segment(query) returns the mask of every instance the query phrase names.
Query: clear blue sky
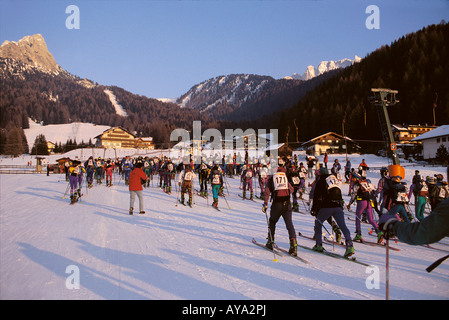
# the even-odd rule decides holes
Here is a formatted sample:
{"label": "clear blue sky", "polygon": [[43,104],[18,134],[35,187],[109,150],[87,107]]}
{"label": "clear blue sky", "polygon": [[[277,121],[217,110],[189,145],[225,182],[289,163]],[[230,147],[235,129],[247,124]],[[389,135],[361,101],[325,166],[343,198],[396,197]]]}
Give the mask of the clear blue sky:
{"label": "clear blue sky", "polygon": [[[42,34],[50,51],[61,66],[72,74],[106,85],[116,85],[134,93],[156,98],[173,98],[179,96],[198,83],[216,76],[234,73],[250,73],[280,78],[297,73],[303,73],[308,65],[316,65],[323,60],[335,60],[345,58],[363,57],[383,45],[388,44],[404,35],[418,30],[430,24],[438,23],[443,19],[449,22],[449,0],[391,0],[387,1],[363,0],[339,1],[335,0],[307,1],[296,0],[286,1],[223,1],[201,0],[196,1],[108,0],[86,1],[42,0],[0,0],[0,42],[7,40],[16,41],[27,35]],[[380,12],[380,29],[368,30],[364,24],[369,15],[365,12],[367,5],[378,5]],[[66,7],[72,4],[78,6],[80,13],[80,30],[66,28]]]}

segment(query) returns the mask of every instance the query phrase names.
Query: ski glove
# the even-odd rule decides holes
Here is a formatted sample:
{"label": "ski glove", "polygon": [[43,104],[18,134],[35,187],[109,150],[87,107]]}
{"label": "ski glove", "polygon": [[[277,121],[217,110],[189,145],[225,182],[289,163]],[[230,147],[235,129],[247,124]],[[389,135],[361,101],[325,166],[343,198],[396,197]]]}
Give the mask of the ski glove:
{"label": "ski glove", "polygon": [[380,218],[379,221],[379,229],[384,232],[384,236],[387,240],[388,239],[394,236],[394,231],[393,233],[392,227],[395,222],[399,221],[396,215],[383,214]]}
{"label": "ski glove", "polygon": [[265,214],[267,211],[267,206],[265,203],[262,208],[262,210]]}

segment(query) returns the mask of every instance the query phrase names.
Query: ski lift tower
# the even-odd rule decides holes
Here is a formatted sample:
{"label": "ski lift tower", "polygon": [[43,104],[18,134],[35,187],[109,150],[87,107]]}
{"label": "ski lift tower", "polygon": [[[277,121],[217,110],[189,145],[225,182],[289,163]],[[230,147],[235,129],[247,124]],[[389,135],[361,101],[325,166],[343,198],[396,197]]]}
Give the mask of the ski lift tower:
{"label": "ski lift tower", "polygon": [[399,102],[398,97],[398,91],[389,89],[381,88],[372,88],[371,91],[373,95],[369,97],[369,102],[375,106],[378,114],[380,125],[388,156],[392,161],[393,165],[389,167],[390,176],[396,175],[397,173],[403,177],[405,173],[403,169],[400,165],[399,158],[397,154],[397,147],[396,143],[395,143],[387,108],[396,104]]}
{"label": "ski lift tower", "polygon": [[389,89],[377,88],[372,88],[371,91],[373,94],[369,99],[370,103],[374,105],[376,108],[379,118],[380,125],[383,137],[387,150],[388,155],[392,160],[395,165],[399,164],[399,159],[397,155],[397,147],[393,135],[391,125],[389,118],[387,107],[393,106],[400,101],[397,98],[398,91]]}

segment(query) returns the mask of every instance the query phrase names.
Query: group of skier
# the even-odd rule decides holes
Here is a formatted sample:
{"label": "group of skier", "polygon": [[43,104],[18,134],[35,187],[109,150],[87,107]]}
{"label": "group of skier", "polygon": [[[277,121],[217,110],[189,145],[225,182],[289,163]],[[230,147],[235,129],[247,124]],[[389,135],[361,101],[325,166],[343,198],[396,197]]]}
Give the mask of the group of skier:
{"label": "group of skier", "polygon": [[[361,223],[368,222],[376,233],[378,243],[383,242],[384,232],[379,224],[379,220],[383,213],[396,216],[399,221],[409,222],[413,220],[420,221],[424,218],[424,209],[428,203],[432,210],[442,201],[449,197],[448,185],[441,174],[425,178],[416,171],[409,190],[400,176],[389,176],[387,168],[380,168],[380,178],[376,187],[367,177],[368,166],[364,159],[356,169],[352,168],[348,159],[344,169],[345,182],[349,184],[349,202],[345,207],[342,192],[343,177],[341,164],[336,159],[329,171],[326,161],[322,167],[315,157],[305,157],[306,166],[296,158],[263,159],[248,159],[243,163],[226,163],[225,158],[221,162],[217,159],[191,158],[174,161],[166,157],[140,157],[132,158],[128,156],[121,159],[111,160],[91,157],[83,163],[76,160],[71,162],[67,170],[72,204],[81,197],[81,187],[85,174],[88,188],[93,187],[94,176],[98,185],[106,178],[106,186],[112,186],[112,173],[116,170],[129,187],[130,195],[130,214],[133,214],[135,197],[139,198],[141,214],[145,213],[143,201],[142,187],[148,187],[153,182],[169,195],[172,191],[172,182],[178,174],[177,186],[177,200],[182,204],[192,207],[194,193],[208,199],[210,189],[212,193],[212,206],[218,210],[219,196],[225,197],[223,188],[228,186],[226,179],[238,177],[240,181],[241,198],[255,201],[255,197],[263,200],[262,211],[267,214],[268,204],[271,200],[270,216],[267,220],[268,232],[266,248],[273,249],[277,221],[283,217],[288,232],[290,243],[289,254],[297,256],[297,239],[292,217],[294,211],[299,211],[299,200],[303,201],[304,207],[315,217],[314,238],[316,243],[312,250],[324,252],[322,234],[323,223],[328,222],[336,236],[336,241],[341,243],[344,235],[346,250],[344,256],[349,257],[354,254],[353,241],[363,242]],[[352,203],[356,203],[355,222],[355,235],[353,239],[347,226],[343,209],[350,210]],[[310,174],[311,164],[315,165],[313,181],[308,184],[309,196],[306,200],[306,179],[311,178]],[[412,195],[415,197],[415,215],[413,218],[409,205]],[[197,179],[200,190],[195,190],[194,183]],[[159,176],[159,180],[154,179],[155,175]],[[260,190],[260,194],[256,195],[256,190]]]}

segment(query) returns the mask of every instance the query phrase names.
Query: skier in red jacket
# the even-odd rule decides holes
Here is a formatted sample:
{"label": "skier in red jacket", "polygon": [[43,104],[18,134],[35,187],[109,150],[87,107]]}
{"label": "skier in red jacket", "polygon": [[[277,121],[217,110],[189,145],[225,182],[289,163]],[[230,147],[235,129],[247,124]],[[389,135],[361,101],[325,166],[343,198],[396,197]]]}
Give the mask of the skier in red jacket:
{"label": "skier in red jacket", "polygon": [[136,193],[139,199],[139,204],[140,214],[145,214],[144,208],[143,193],[143,189],[142,184],[146,182],[147,177],[142,169],[143,165],[143,160],[137,158],[136,162],[135,167],[131,172],[129,176],[130,205],[129,214],[132,216],[133,212]]}

